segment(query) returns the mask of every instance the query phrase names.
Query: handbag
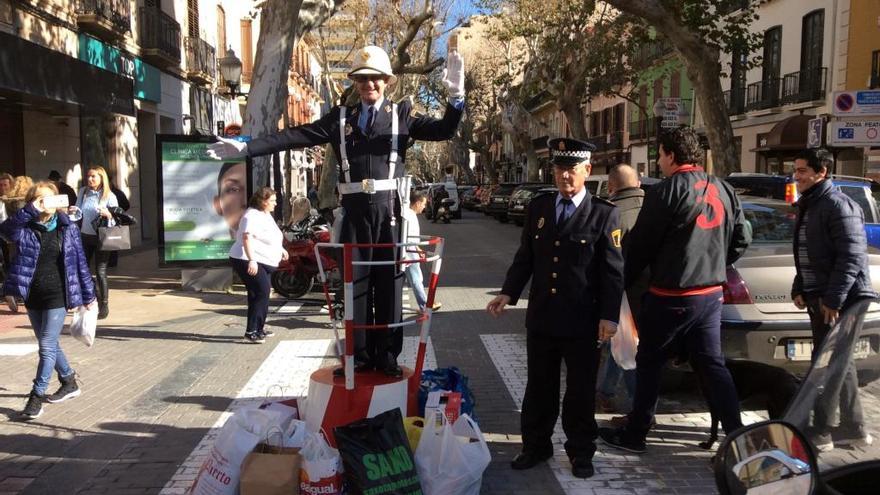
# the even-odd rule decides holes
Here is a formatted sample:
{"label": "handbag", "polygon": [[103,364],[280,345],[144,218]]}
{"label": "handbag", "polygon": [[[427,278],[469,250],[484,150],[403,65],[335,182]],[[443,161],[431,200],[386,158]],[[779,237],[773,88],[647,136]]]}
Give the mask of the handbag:
{"label": "handbag", "polygon": [[98,228],[99,246],[99,251],[118,251],[131,249],[129,226],[125,225],[116,225],[109,227],[102,226]]}

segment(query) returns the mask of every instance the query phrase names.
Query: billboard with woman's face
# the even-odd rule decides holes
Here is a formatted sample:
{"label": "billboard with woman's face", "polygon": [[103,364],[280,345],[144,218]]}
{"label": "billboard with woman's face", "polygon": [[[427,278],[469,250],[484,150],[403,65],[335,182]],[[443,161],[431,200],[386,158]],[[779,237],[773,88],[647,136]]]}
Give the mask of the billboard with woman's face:
{"label": "billboard with woman's face", "polygon": [[207,155],[207,146],[215,140],[209,136],[175,136],[159,135],[158,139],[160,208],[160,260],[163,264],[179,262],[201,262],[215,260],[226,260],[240,219],[247,207],[249,184],[248,166],[245,160],[235,161],[214,160]]}

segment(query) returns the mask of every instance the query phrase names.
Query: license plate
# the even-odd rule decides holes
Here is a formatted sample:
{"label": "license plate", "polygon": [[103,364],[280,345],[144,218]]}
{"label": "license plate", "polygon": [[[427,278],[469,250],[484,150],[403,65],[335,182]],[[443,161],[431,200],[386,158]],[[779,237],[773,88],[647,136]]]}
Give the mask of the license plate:
{"label": "license plate", "polygon": [[[787,342],[786,351],[786,356],[789,360],[796,361],[807,361],[811,359],[813,344],[812,339],[791,339]],[[853,357],[854,361],[867,358],[871,352],[870,339],[865,337],[858,340],[854,346]]]}
{"label": "license plate", "polygon": [[515,205],[514,208],[514,210],[523,210],[524,208],[524,206],[522,205]]}
{"label": "license plate", "polygon": [[786,356],[789,360],[796,361],[810,361],[813,345],[812,339],[791,339],[787,341],[786,350]]}
{"label": "license plate", "polygon": [[855,345],[853,356],[854,360],[864,359],[868,357],[871,351],[870,340],[867,338],[861,338]]}
{"label": "license plate", "polygon": [[496,198],[495,197],[494,202],[499,203],[503,203],[505,200],[502,198]]}

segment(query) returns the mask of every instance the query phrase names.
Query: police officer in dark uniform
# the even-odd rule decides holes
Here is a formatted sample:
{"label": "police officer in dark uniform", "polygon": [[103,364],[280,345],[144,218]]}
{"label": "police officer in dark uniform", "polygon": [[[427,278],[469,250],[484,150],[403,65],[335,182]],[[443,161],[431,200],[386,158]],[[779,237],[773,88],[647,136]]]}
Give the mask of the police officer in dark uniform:
{"label": "police officer in dark uniform", "polygon": [[595,415],[595,390],[601,343],[607,341],[616,331],[623,290],[623,261],[620,246],[619,215],[614,205],[603,199],[591,196],[583,184],[591,169],[589,161],[594,145],[577,140],[560,138],[548,141],[558,193],[539,196],[530,203],[519,247],[499,295],[488,304],[487,311],[494,316],[500,315],[507,304],[515,304],[531,277],[531,286],[526,318],[527,336],[528,378],[521,414],[522,452],[510,463],[514,470],[528,469],[553,456],[551,438],[559,412],[560,364],[565,361],[567,376],[562,412],[563,428],[567,438],[565,449],[571,462],[573,475],[582,478],[591,477],[594,472],[592,462],[597,434]]}
{"label": "police officer in dark uniform", "polygon": [[[401,203],[398,192],[399,178],[404,176],[404,163],[409,140],[442,141],[454,136],[463,113],[464,73],[462,57],[455,52],[451,52],[443,80],[450,98],[443,119],[415,115],[409,101],[394,103],[384,97],[386,86],[396,80],[387,54],[380,47],[368,46],[357,52],[350,76],[362,101],[354,106],[337,106],[316,122],[282,130],[277,133],[252,140],[247,144],[221,138],[208,150],[222,160],[245,154],[253,156],[265,155],[285,150],[331,143],[340,165],[338,188],[344,213],[339,240],[344,243],[396,243],[399,237]],[[403,273],[394,265],[353,267],[354,293],[354,324],[389,324],[399,322],[402,314],[401,297]],[[391,330],[355,331],[355,370],[363,371],[375,368],[397,378],[403,374],[396,361],[402,347],[402,332],[400,328]],[[359,248],[354,251],[355,261],[394,261],[397,249]]]}

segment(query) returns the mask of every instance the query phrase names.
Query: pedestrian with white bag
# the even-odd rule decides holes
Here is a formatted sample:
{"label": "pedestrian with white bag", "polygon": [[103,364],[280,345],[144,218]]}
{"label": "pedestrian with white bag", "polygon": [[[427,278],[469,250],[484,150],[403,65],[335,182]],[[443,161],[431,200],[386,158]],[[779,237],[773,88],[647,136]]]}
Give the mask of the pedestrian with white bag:
{"label": "pedestrian with white bag", "polygon": [[[59,344],[59,338],[68,310],[76,310],[84,306],[91,310],[96,306],[95,290],[83,249],[79,230],[62,209],[57,207],[58,191],[54,183],[42,180],[33,185],[26,195],[26,205],[0,226],[0,235],[10,243],[15,244],[18,255],[12,260],[4,286],[4,293],[11,308],[17,311],[15,297],[22,298],[39,345],[39,362],[34,384],[22,414],[26,419],[34,419],[42,415],[44,402],[58,403],[81,395],[75,374]],[[45,394],[54,369],[62,385],[55,394]]]}
{"label": "pedestrian with white bag", "polygon": [[466,414],[462,414],[452,425],[443,413],[435,410],[425,424],[415,455],[415,461],[424,495],[479,495],[481,487],[483,473],[491,461],[491,455],[487,443],[477,423]]}

